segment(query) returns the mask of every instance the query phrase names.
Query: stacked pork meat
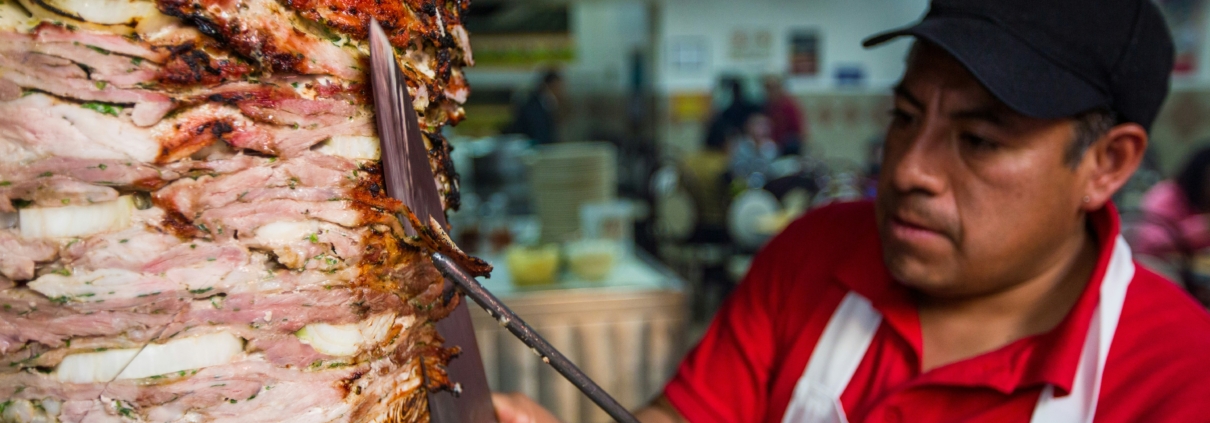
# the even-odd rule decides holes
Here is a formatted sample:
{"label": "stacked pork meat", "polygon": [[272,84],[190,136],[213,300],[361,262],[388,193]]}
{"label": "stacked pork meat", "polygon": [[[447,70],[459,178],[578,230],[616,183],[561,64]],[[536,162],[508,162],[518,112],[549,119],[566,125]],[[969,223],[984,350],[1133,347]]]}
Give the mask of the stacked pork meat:
{"label": "stacked pork meat", "polygon": [[384,194],[368,84],[367,29],[371,18],[379,19],[396,47],[430,148],[430,160],[446,207],[457,207],[457,186],[441,127],[459,121],[468,90],[460,68],[472,62],[467,36],[460,23],[468,5],[459,0],[0,0],[0,422],[206,422],[406,422],[427,420],[426,392],[450,385],[442,370],[456,349],[443,347],[431,323],[445,316],[458,300],[443,301],[441,279],[424,252],[453,249],[439,227],[425,228],[419,237],[405,237],[397,214],[408,210]]}

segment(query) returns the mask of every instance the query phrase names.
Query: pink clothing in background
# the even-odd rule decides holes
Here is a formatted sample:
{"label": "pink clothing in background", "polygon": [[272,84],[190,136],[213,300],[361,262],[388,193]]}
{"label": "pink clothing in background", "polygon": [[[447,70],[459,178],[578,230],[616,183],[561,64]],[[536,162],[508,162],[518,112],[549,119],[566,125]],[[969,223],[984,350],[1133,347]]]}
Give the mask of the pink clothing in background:
{"label": "pink clothing in background", "polygon": [[1175,182],[1168,180],[1155,185],[1144,196],[1141,203],[1144,220],[1135,231],[1134,239],[1130,240],[1135,253],[1160,257],[1180,253],[1182,248],[1187,248],[1192,252],[1210,247],[1210,216],[1200,214],[1193,208],[1180,188]]}

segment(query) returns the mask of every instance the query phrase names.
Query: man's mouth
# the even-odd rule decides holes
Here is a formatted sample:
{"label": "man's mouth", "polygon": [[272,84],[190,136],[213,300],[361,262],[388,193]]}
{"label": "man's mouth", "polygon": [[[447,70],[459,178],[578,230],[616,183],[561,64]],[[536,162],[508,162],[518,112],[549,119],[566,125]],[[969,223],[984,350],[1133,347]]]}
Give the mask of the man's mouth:
{"label": "man's mouth", "polygon": [[890,231],[892,237],[902,242],[914,243],[925,242],[935,242],[944,240],[946,237],[944,233],[931,227],[926,224],[919,221],[899,216],[894,216],[890,221]]}

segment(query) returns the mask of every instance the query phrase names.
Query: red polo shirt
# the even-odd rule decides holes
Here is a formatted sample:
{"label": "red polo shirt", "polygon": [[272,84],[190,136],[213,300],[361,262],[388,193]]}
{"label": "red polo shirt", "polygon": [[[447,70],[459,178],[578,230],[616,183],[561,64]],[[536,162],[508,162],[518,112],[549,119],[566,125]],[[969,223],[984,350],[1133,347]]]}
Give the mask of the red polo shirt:
{"label": "red polo shirt", "polygon": [[[892,281],[883,261],[871,202],[833,205],[814,211],[791,225],[756,256],[748,276],[722,307],[702,341],[691,351],[664,392],[680,413],[693,422],[780,422],[806,365],[829,319],[849,289],[865,296],[884,317],[869,348],[840,400],[850,422],[1028,422],[1044,385],[1055,385],[1057,396],[1063,396],[1071,386],[1113,243],[1118,233],[1117,211],[1111,206],[1090,216],[1102,251],[1091,281],[1067,317],[1053,331],[1021,339],[995,351],[921,373],[922,338],[917,313],[906,289]],[[1180,288],[1138,264],[1107,359],[1095,422],[1210,422],[1210,316]]]}

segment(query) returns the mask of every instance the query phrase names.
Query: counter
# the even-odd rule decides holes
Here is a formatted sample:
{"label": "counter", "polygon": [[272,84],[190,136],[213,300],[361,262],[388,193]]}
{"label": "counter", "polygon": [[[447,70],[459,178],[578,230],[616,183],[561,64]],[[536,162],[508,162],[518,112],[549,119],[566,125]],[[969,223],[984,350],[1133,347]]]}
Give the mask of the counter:
{"label": "counter", "polygon": [[[687,304],[682,281],[669,270],[644,254],[620,259],[605,281],[584,281],[564,271],[554,284],[536,287],[517,287],[510,280],[510,272],[503,257],[483,257],[495,267],[490,278],[482,281],[484,285],[627,408],[638,408],[659,393],[683,354]],[[493,390],[523,392],[541,403],[564,422],[607,422],[611,420],[573,386],[537,358],[527,347],[501,327],[481,309],[473,307],[474,325],[489,382]]]}

